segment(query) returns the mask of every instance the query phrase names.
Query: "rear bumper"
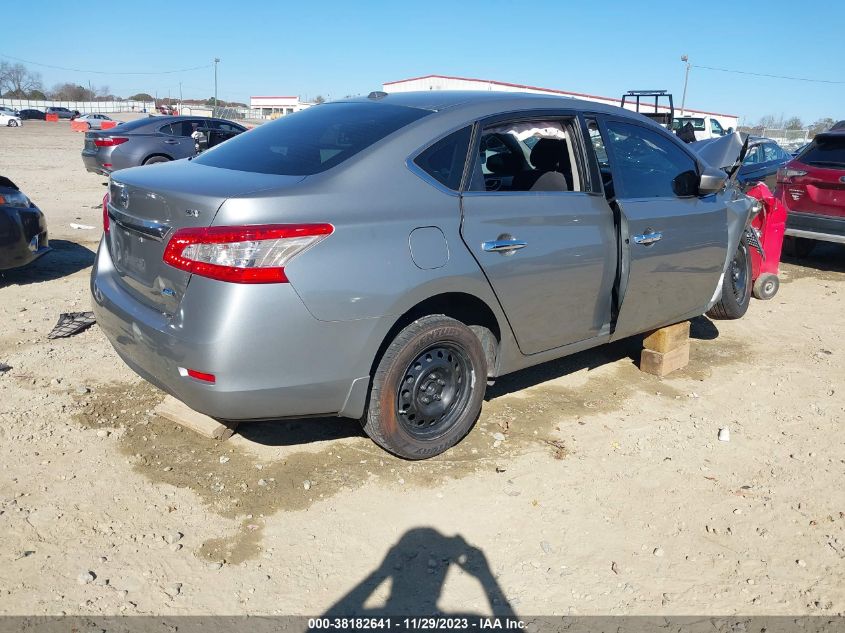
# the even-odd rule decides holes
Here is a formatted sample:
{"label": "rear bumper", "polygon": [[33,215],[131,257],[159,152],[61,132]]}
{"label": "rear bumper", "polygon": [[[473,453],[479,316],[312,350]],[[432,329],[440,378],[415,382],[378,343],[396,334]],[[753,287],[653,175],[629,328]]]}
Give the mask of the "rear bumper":
{"label": "rear bumper", "polygon": [[845,243],[845,217],[834,217],[817,214],[790,211],[787,220],[785,235],[832,242]]}
{"label": "rear bumper", "polygon": [[[193,277],[176,313],[169,316],[143,305],[127,293],[112,264],[107,248],[101,244],[90,282],[97,321],[121,358],[138,374],[196,410],[216,418],[231,420],[272,419],[331,413],[356,418],[363,414],[372,360],[391,323],[383,318],[328,322],[318,320],[309,313],[290,284],[240,285]],[[216,375],[216,384],[209,384],[184,375],[185,368]]]}
{"label": "rear bumper", "polygon": [[26,266],[50,251],[47,227],[43,214],[38,208],[32,207],[25,209],[0,207],[0,271],[10,270]]}
{"label": "rear bumper", "polygon": [[85,167],[88,172],[109,176],[110,170],[103,167],[102,161],[100,160],[99,153],[89,152],[87,150],[83,150],[82,155],[82,160]]}

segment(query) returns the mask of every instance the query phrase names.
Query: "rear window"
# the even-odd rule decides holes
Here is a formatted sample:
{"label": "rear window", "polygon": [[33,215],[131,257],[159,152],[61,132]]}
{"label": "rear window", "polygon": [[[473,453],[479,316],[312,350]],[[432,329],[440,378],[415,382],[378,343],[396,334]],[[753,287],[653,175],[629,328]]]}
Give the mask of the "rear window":
{"label": "rear window", "polygon": [[831,168],[840,168],[845,169],[845,134],[833,136],[824,136],[816,137],[804,151],[797,156],[797,160],[808,165]]}
{"label": "rear window", "polygon": [[155,119],[151,117],[147,117],[127,122],[119,123],[121,133],[130,131],[149,125],[157,123]]}
{"label": "rear window", "polygon": [[262,125],[202,154],[195,162],[206,165],[234,170],[281,175],[311,175],[330,169],[397,130],[427,115],[428,111],[408,107],[369,103],[336,103],[316,106]]}

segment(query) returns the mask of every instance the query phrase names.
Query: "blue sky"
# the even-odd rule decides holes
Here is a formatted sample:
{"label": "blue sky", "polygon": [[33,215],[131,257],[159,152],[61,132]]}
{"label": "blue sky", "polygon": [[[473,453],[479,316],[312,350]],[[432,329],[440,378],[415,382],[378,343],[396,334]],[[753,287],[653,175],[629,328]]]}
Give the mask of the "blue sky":
{"label": "blue sky", "polygon": [[769,74],[822,79],[844,83],[813,83],[692,69],[687,97],[689,107],[739,115],[743,121],[755,121],[764,115],[796,115],[809,122],[823,116],[845,119],[845,36],[845,3],[827,3],[824,8],[792,1],[687,3],[613,2],[524,2],[505,1],[355,2],[347,0],[236,3],[208,0],[198,3],[108,3],[97,18],[96,4],[81,11],[77,3],[48,4],[49,11],[26,11],[15,19],[15,28],[4,29],[0,54],[47,64],[109,73],[93,74],[33,66],[48,87],[63,80],[109,86],[112,92],[124,96],[139,92],[178,97],[180,80],[185,98],[204,98],[213,94],[213,73],[210,67],[189,72],[150,76],[110,74],[119,72],[171,70],[204,65],[219,56],[219,98],[246,101],[250,95],[295,95],[337,98],[381,88],[382,82],[427,74],[440,74],[484,78],[616,97],[628,89],[665,88],[673,92],[679,105],[685,68],[679,57],[686,53],[693,64]]}

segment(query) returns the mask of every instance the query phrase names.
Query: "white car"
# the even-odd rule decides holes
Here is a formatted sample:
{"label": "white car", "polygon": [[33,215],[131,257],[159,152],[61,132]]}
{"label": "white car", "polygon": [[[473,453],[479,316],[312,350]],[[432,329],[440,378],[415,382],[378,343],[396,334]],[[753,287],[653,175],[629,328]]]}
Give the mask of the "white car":
{"label": "white car", "polygon": [[19,116],[5,112],[0,112],[0,126],[17,127],[22,125],[22,122]]}
{"label": "white car", "polygon": [[103,121],[113,121],[111,118],[103,114],[95,113],[87,113],[79,116],[72,120],[86,122],[88,125],[88,129],[101,129]]}

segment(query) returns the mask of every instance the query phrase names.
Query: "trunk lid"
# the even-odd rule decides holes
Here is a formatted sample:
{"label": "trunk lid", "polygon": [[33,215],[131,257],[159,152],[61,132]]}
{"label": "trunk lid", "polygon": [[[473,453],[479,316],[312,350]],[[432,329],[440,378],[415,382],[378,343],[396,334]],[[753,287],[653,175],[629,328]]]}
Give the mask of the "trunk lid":
{"label": "trunk lid", "polygon": [[168,241],[179,228],[210,226],[218,210],[226,199],[268,189],[288,187],[304,179],[300,176],[283,176],[248,173],[205,166],[183,160],[172,163],[121,170],[113,176],[109,186],[110,199],[108,207],[110,230],[105,239],[115,268],[127,291],[143,304],[167,314],[174,314],[188,285],[190,274],[164,264],[163,254]]}

